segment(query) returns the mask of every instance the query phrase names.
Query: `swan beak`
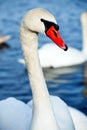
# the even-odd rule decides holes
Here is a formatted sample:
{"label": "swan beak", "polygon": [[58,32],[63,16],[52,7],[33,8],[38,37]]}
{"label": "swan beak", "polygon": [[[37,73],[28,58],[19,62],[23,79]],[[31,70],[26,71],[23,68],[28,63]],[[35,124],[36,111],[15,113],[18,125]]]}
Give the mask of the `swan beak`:
{"label": "swan beak", "polygon": [[53,27],[55,26],[52,26],[45,32],[48,37],[57,45],[61,48],[66,51],[68,48],[66,44],[64,42],[60,36],[59,32]]}

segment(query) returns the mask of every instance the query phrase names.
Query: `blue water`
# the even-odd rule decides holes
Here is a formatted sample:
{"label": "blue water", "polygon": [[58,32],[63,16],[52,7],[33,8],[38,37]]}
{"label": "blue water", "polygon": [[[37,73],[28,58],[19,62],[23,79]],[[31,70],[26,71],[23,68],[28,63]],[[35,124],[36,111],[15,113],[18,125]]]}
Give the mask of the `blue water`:
{"label": "blue water", "polygon": [[[19,32],[20,22],[23,16],[28,10],[33,8],[40,7],[44,8],[51,12],[56,18],[60,27],[60,32],[64,40],[67,44],[68,45],[76,48],[80,50],[82,49],[82,34],[81,29],[80,16],[83,11],[87,11],[87,0],[82,1],[82,0],[52,0],[35,0],[37,1],[29,0],[13,0],[15,1],[9,0],[0,0],[0,34],[4,35],[11,34],[12,36],[11,40],[7,41],[7,46],[3,47],[0,50],[0,100],[4,99],[11,96],[15,97],[25,102],[29,101],[32,97],[30,86],[28,79],[27,73],[24,66],[18,63],[17,60],[18,58],[23,57],[20,45]],[[73,67],[58,69],[52,70],[54,69],[45,69],[44,72],[45,77],[48,87],[50,94],[59,96],[60,97],[69,105],[74,107],[82,111],[87,114],[87,65],[85,64],[78,67]],[[45,37],[42,35],[40,35],[39,39],[40,45],[39,43],[39,47],[43,45],[43,43],[49,42],[49,39]]]}

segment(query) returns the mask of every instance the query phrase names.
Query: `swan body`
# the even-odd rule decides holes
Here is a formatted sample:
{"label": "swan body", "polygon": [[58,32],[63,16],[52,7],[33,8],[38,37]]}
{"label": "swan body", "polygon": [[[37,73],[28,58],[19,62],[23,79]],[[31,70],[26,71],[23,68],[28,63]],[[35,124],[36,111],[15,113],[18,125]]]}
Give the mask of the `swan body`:
{"label": "swan body", "polygon": [[[21,130],[19,129],[24,130],[30,130],[30,128],[32,117],[32,100],[30,101],[26,104],[25,103],[21,101],[16,99],[17,98],[10,97],[10,98],[0,101],[0,130]],[[71,116],[75,126],[75,130],[87,130],[87,119],[86,115],[74,108],[68,106],[59,98],[55,96],[50,96],[54,111],[57,122],[59,122],[59,123],[61,130],[71,129],[67,124],[67,123],[69,120],[69,116],[67,116],[70,110],[70,112]]]}
{"label": "swan body", "polygon": [[[83,40],[83,45],[82,43],[83,48],[82,51],[79,50],[75,48],[71,47],[69,47],[68,51],[66,53],[62,50],[56,47],[56,45],[52,43],[47,43],[40,48],[39,51],[39,56],[41,65],[43,68],[47,67],[51,67],[55,68],[62,67],[70,66],[79,65],[86,62],[87,60],[87,13],[85,12],[83,12],[81,16],[82,33],[83,37],[82,36]],[[25,63],[24,59],[20,58],[19,60],[18,58],[18,62],[25,65]],[[67,59],[69,60],[66,60]]]}
{"label": "swan body", "polygon": [[[69,47],[68,49],[69,50],[64,53],[64,51],[56,47],[56,45],[48,43],[49,44],[45,44],[39,51],[39,56],[41,60],[40,61],[40,62],[43,67],[52,67],[54,68],[63,67],[77,65],[82,63],[86,61],[86,57],[85,54],[80,54],[82,53],[78,50],[77,50],[74,48]],[[78,56],[78,60],[77,58]]]}
{"label": "swan body", "polygon": [[[26,104],[21,101],[18,100],[12,97],[9,98],[5,100],[1,101],[0,102],[0,130],[14,130],[18,128],[18,129],[23,130],[30,130],[30,126],[32,118],[32,100],[30,101]],[[67,105],[59,98],[55,96],[50,96],[54,111],[54,114],[55,112],[57,123],[58,121],[61,129],[62,130],[66,130],[66,129],[68,126],[68,121],[67,123],[68,118],[67,115],[70,110],[70,112],[71,116],[75,126],[75,130],[86,130],[87,128],[87,119],[86,115],[85,115],[81,112],[77,110],[76,109],[71,107],[67,107]],[[71,130],[71,128],[69,129]]]}
{"label": "swan body", "polygon": [[[44,45],[39,49],[39,54],[40,62],[42,67],[45,68],[54,67],[52,68],[65,67],[69,66],[80,65],[82,63],[86,62],[87,58],[85,54],[84,53],[79,51],[80,50],[74,49],[76,48],[69,47],[67,52],[65,52],[59,48],[57,48],[55,44],[48,43]],[[18,59],[18,62],[25,65],[25,63],[24,59]],[[67,59],[69,60],[66,60]]]}
{"label": "swan body", "polygon": [[[9,98],[5,100],[0,101],[0,130],[45,130],[71,130],[75,130],[75,126],[77,130],[78,130],[76,125],[80,125],[78,124],[74,124],[73,117],[73,112],[71,115],[70,113],[72,110],[69,113],[69,109],[68,107],[60,98],[53,96],[49,96],[49,94],[44,78],[42,70],[40,64],[38,56],[38,32],[45,34],[49,37],[58,45],[63,49],[67,51],[67,47],[61,38],[58,33],[58,26],[54,16],[47,11],[42,9],[34,9],[25,14],[23,18],[20,29],[20,34],[21,44],[25,59],[26,63],[32,91],[33,101],[34,102],[30,101],[27,105],[22,102],[13,98]],[[87,126],[87,118],[84,114],[82,117],[85,117],[85,125],[84,130],[86,130]],[[82,120],[82,118],[81,117],[80,124]]]}

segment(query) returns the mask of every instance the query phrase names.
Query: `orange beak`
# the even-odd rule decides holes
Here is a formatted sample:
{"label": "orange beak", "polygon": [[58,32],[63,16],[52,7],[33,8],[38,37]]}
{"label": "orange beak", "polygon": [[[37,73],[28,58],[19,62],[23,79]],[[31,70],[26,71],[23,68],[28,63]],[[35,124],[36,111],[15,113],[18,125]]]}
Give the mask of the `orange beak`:
{"label": "orange beak", "polygon": [[66,51],[68,48],[60,36],[60,35],[56,29],[55,30],[54,26],[52,26],[45,32],[48,37],[58,46],[64,50]]}

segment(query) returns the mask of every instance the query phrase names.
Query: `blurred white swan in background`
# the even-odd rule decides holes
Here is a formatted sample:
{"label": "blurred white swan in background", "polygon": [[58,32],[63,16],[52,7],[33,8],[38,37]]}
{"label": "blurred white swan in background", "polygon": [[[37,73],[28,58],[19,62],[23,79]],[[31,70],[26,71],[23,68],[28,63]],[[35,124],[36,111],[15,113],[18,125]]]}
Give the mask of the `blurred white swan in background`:
{"label": "blurred white swan in background", "polygon": [[11,35],[6,35],[8,36],[0,36],[0,45],[1,45],[7,41],[11,38]]}
{"label": "blurred white swan in background", "polygon": [[[69,47],[68,51],[66,53],[62,50],[56,47],[57,46],[52,43],[48,43],[42,46],[39,50],[39,54],[40,62],[42,67],[52,67],[54,68],[63,67],[77,65],[81,64],[85,62],[86,62],[87,58],[87,13],[85,12],[83,12],[81,16],[82,32],[83,43],[82,44],[83,48],[82,51],[79,50],[75,48],[71,47]],[[24,59],[20,58],[19,60],[18,58],[18,62],[25,65],[25,63]]]}
{"label": "blurred white swan in background", "polygon": [[0,130],[87,130],[87,118],[84,114],[79,111],[67,106],[59,97],[53,96],[49,96],[49,93],[46,85],[41,67],[39,61],[37,47],[38,49],[38,32],[45,34],[49,37],[58,45],[62,48],[62,49],[67,50],[67,46],[66,46],[61,38],[58,33],[58,26],[55,19],[53,15],[51,15],[48,11],[41,9],[32,9],[32,10],[25,14],[22,21],[20,31],[20,35],[22,48],[24,55],[26,63],[30,81],[32,91],[33,99],[33,105],[31,100],[28,104],[23,103],[23,102],[11,97],[5,100],[0,101]]}

